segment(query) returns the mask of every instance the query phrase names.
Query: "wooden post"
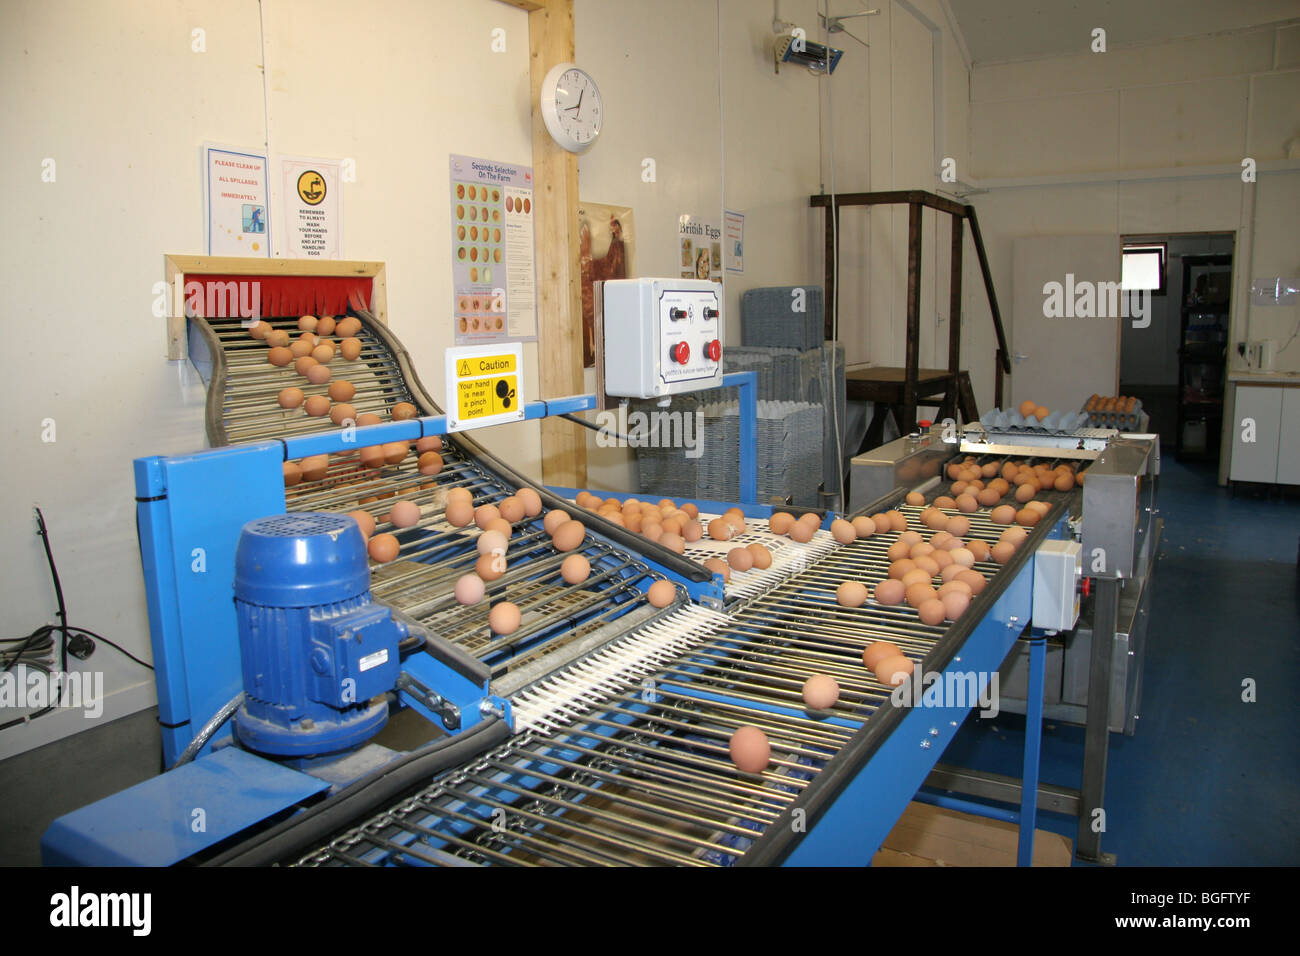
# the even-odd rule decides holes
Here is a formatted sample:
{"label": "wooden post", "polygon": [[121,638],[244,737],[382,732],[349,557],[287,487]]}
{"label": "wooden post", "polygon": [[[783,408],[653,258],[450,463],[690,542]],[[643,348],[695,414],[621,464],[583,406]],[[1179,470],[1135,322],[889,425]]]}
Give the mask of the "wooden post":
{"label": "wooden post", "polygon": [[838,261],[837,252],[838,244],[839,206],[837,202],[827,206],[825,217],[825,257],[824,320],[825,324],[824,337],[828,340],[835,339],[835,306],[836,300],[835,293]]}
{"label": "wooden post", "polygon": [[902,421],[898,422],[901,433],[905,435],[916,429],[916,416],[919,361],[920,275],[922,259],[922,204],[914,201],[909,203],[906,352]]}
{"label": "wooden post", "polygon": [[[554,143],[537,108],[541,82],[553,65],[575,60],[573,0],[548,0],[513,4],[529,9],[530,83],[532,114],[535,232],[539,302],[538,354],[541,398],[554,398],[583,393],[581,290],[574,254],[578,224],[578,157]],[[584,487],[587,481],[585,429],[561,418],[541,419],[542,480],[551,486]]]}

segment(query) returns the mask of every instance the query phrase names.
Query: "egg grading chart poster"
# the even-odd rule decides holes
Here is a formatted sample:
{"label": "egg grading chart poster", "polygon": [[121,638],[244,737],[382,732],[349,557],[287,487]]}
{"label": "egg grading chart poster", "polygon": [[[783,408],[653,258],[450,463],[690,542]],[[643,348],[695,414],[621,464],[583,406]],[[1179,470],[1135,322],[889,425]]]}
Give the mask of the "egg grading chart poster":
{"label": "egg grading chart poster", "polygon": [[459,344],[537,339],[533,185],[532,168],[465,156],[450,155],[450,198],[452,242],[454,340]]}
{"label": "egg grading chart poster", "polygon": [[270,257],[268,185],[268,160],[266,155],[204,143],[203,149],[207,254],[221,256]]}
{"label": "egg grading chart poster", "polygon": [[681,277],[711,280],[720,284],[723,280],[722,229],[716,223],[683,214],[679,218],[679,236]]}
{"label": "egg grading chart poster", "polygon": [[290,258],[341,259],[342,214],[340,180],[341,161],[333,160],[279,156],[282,235],[287,246],[281,254]]}

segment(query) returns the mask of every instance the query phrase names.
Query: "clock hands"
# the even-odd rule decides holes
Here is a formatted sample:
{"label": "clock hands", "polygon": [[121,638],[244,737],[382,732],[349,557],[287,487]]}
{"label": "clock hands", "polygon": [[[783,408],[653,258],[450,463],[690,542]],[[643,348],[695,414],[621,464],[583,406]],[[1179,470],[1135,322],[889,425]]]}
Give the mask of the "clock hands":
{"label": "clock hands", "polygon": [[[585,87],[580,93],[579,102],[572,107],[565,108],[565,111],[569,111],[580,110],[583,98],[585,95]],[[580,118],[580,113],[579,115],[574,118]]]}

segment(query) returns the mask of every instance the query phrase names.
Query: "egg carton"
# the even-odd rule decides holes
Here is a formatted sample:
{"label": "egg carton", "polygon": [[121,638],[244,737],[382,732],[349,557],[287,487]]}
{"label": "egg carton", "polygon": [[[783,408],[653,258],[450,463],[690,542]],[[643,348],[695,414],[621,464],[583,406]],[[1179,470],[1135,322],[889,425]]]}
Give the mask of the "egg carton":
{"label": "egg carton", "polygon": [[[818,348],[824,337],[824,291],[819,285],[756,288],[746,291],[741,297],[741,319],[742,337],[746,346],[789,348],[801,350]],[[801,300],[805,311],[795,313],[794,305]]]}
{"label": "egg carton", "polygon": [[981,416],[980,421],[986,430],[992,432],[1005,432],[1020,431],[1044,434],[1071,434],[1077,429],[1086,425],[1088,417],[1085,413],[1054,411],[1040,422],[1035,416],[1024,417],[1015,409],[991,409]]}
{"label": "egg carton", "polygon": [[1144,412],[1142,402],[1137,400],[1131,413],[1095,411],[1091,412],[1081,411],[1087,418],[1089,423],[1092,427],[1105,428],[1113,428],[1119,431],[1135,431],[1144,432],[1148,430],[1149,424],[1149,416]]}

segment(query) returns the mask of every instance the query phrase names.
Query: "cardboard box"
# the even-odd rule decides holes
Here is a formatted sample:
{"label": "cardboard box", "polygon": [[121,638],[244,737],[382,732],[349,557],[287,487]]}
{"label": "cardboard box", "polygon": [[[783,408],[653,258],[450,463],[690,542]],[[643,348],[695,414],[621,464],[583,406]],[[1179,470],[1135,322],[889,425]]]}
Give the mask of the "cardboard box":
{"label": "cardboard box", "polygon": [[[991,867],[1016,865],[1019,831],[1016,825],[987,818],[912,802],[873,858],[872,865],[909,867],[944,866]],[[1033,866],[1071,866],[1073,853],[1072,840],[1038,828],[1035,832]]]}

